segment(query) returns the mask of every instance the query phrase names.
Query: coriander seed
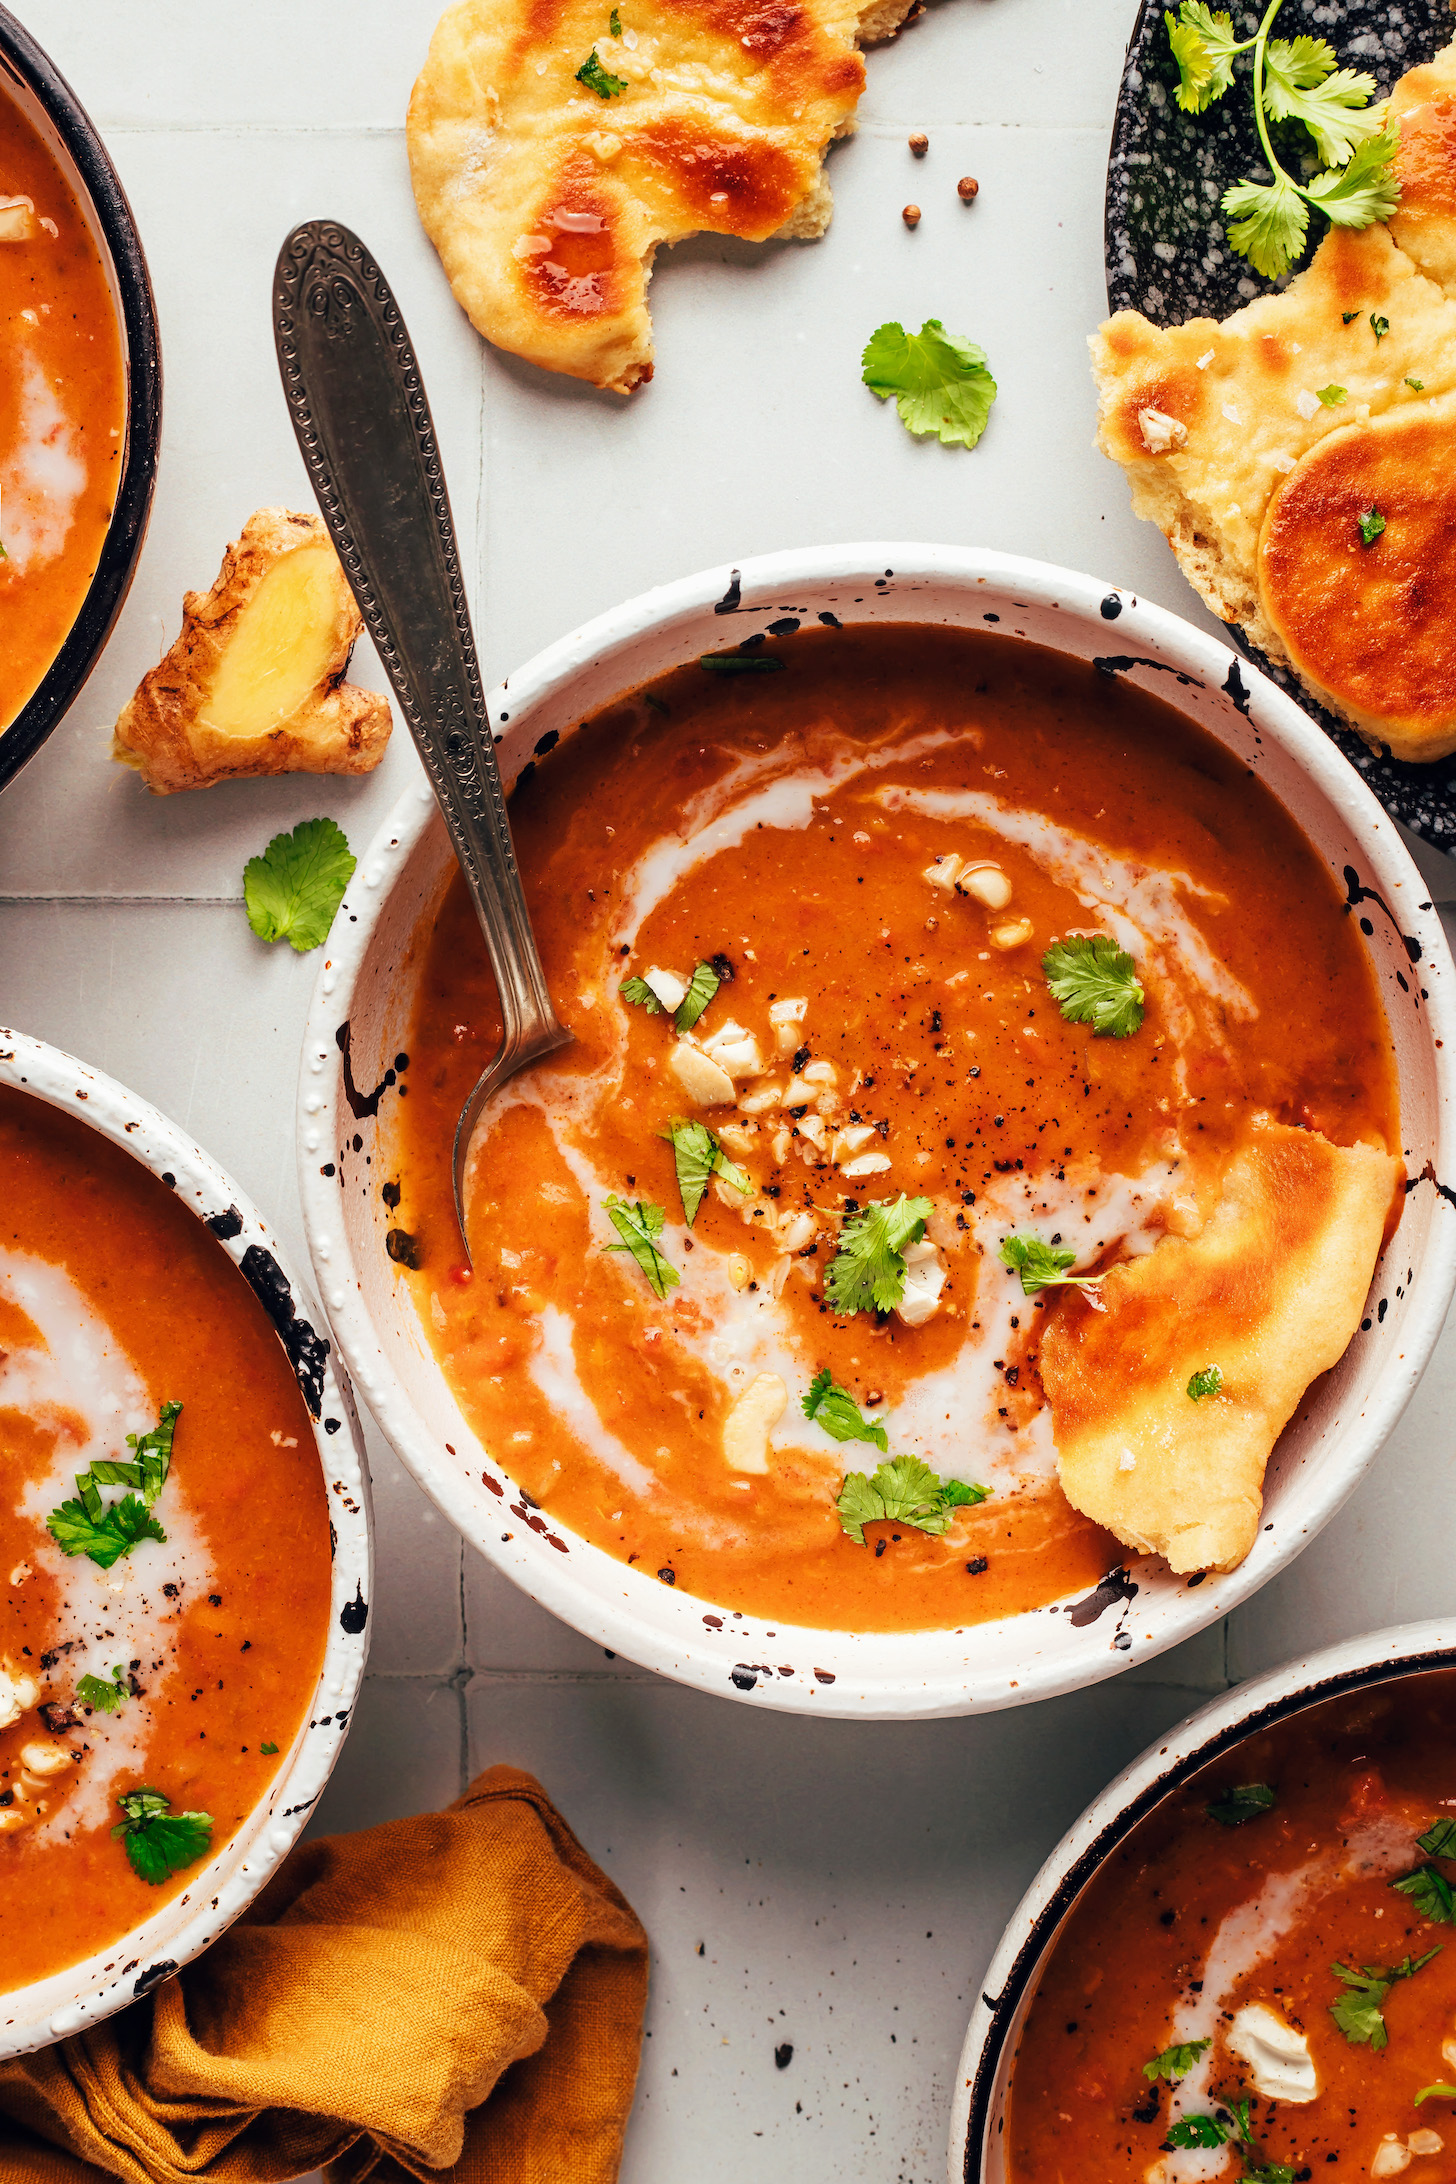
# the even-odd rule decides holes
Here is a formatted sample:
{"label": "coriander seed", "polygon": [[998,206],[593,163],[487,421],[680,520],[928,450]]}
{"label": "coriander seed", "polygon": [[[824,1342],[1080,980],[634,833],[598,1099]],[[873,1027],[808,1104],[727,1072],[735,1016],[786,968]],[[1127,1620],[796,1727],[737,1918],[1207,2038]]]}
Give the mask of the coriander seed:
{"label": "coriander seed", "polygon": [[902,216],[905,225],[912,229],[918,225],[922,216],[920,207],[913,202],[903,207]]}
{"label": "coriander seed", "polygon": [[966,176],[960,179],[957,185],[958,194],[963,201],[968,203],[974,200],[978,194],[979,188],[979,183],[974,177]]}
{"label": "coriander seed", "polygon": [[918,159],[924,157],[928,150],[929,139],[925,133],[917,132],[909,137],[908,144],[913,156]]}

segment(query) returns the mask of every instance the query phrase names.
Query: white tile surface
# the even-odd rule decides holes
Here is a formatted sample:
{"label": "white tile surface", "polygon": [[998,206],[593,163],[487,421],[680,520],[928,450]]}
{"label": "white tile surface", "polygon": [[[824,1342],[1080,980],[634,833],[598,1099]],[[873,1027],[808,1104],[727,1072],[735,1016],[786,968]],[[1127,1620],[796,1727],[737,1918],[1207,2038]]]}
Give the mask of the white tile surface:
{"label": "white tile surface", "polygon": [[[109,1068],[191,1126],[300,1248],[291,1139],[293,1084],[313,963],[254,942],[239,905],[242,862],[282,825],[327,810],[361,847],[415,761],[402,741],[370,781],[254,783],[154,802],[106,758],[109,722],[252,507],[305,495],[271,357],[267,300],[275,250],[296,218],[327,213],[354,224],[386,266],[426,366],[490,672],[502,673],[576,621],[653,582],[761,549],[855,535],[983,542],[1090,568],[1198,616],[1159,536],[1130,517],[1123,481],[1096,455],[1084,337],[1099,315],[1102,163],[1131,0],[939,0],[900,45],[873,56],[859,137],[833,154],[837,222],[821,245],[756,251],[706,239],[665,256],[654,285],[659,377],[628,404],[484,352],[455,308],[412,214],[399,120],[435,14],[434,0],[260,0],[243,12],[167,0],[31,0],[25,15],[104,127],[142,223],[160,301],[167,366],[166,436],[156,509],[138,580],[106,658],[70,718],[0,804],[0,1015]],[[978,1976],[1016,1896],[1064,1826],[1128,1756],[1208,1693],[1309,1643],[1448,1605],[1449,1417],[1456,1339],[1451,1333],[1372,1479],[1294,1568],[1222,1628],[1094,1693],[991,1719],[901,1728],[795,1723],[666,1687],[567,1631],[462,1547],[373,1434],[379,1556],[370,1680],[315,1830],[358,1826],[449,1801],[474,1767],[502,1758],[532,1766],[644,1915],[656,1946],[649,2034],[625,2171],[628,2184],[930,2183],[942,2175],[949,2077]],[[859,350],[880,319],[937,316],[986,345],[1002,390],[990,430],[974,456],[912,442],[858,383]],[[1423,857],[1435,899],[1456,900],[1456,866]],[[969,211],[953,191],[965,171],[983,185]],[[915,127],[932,135],[924,163],[904,143]],[[912,235],[898,213],[912,196],[925,215]]]}

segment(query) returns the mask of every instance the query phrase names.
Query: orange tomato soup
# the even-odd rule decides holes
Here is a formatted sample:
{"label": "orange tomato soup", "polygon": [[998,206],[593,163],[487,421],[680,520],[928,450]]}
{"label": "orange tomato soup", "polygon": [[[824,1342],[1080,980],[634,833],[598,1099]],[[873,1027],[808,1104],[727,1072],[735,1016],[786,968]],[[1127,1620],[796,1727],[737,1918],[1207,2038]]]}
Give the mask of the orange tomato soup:
{"label": "orange tomato soup", "polygon": [[[1051,1291],[1029,1298],[996,1254],[1008,1231],[1029,1226],[1073,1252],[1080,1270],[1153,1244],[1237,1145],[1253,1113],[1399,1149],[1392,1052],[1370,965],[1330,878],[1279,804],[1213,740],[1123,680],[999,636],[893,628],[803,632],[776,649],[783,671],[716,674],[691,664],[607,711],[528,766],[512,797],[514,837],[551,991],[576,1041],[496,1101],[477,1138],[467,1201],[474,1271],[464,1264],[451,1205],[451,1144],[459,1107],[500,1037],[495,988],[463,889],[454,879],[414,939],[415,1001],[407,1084],[383,1158],[391,1252],[452,1387],[488,1451],[547,1513],[631,1564],[719,1605],[800,1624],[868,1630],[957,1627],[1050,1602],[1096,1581],[1122,1551],[1062,1498],[1036,1362]],[[936,1530],[872,1521],[860,1546],[835,1513],[843,1478],[881,1462],[875,1441],[835,1441],[802,1407],[825,1369],[899,1454],[989,1495]],[[831,1310],[824,1277],[851,1220],[902,1195],[929,1202],[913,1287],[929,1310]],[[1100,1037],[1062,1015],[1040,966],[1052,938],[1080,929],[1122,935],[1137,949],[1148,1014],[1136,1037]],[[632,1004],[623,982],[670,973],[681,985],[701,963],[719,982],[690,1038],[734,1075],[731,1104],[694,1107],[679,1076],[674,1013]],[[669,1129],[676,1117],[705,1121],[737,1174],[716,1173],[689,1228]],[[677,1280],[659,1296],[608,1217],[611,1197],[663,1211],[658,1247]],[[728,1420],[762,1378],[779,1380],[787,1406],[746,1466]],[[950,856],[997,871],[988,902],[943,884]]]}
{"label": "orange tomato soup", "polygon": [[[119,1798],[144,1786],[211,1822],[211,1852],[222,1848],[264,1794],[304,1718],[324,1655],[330,1597],[330,1535],[323,1480],[308,1414],[283,1349],[241,1272],[161,1181],[76,1119],[14,1090],[0,1089],[0,1654],[0,1992],[12,1990],[102,1950],[191,1883],[185,1870],[153,1885],[139,1876],[110,1828],[123,1820]],[[109,1566],[62,1550],[46,1523],[97,1461],[130,1459],[125,1437],[155,1430],[163,1404],[179,1403],[169,1473],[151,1508],[166,1541],[146,1538]],[[85,1703],[86,1676],[125,1694],[111,1706]],[[121,1498],[114,1483],[99,1489],[103,1509]]]}
{"label": "orange tomato soup", "polygon": [[124,450],[125,393],[122,353],[107,276],[81,210],[48,149],[12,100],[0,92],[0,314],[6,329],[6,359],[0,384],[0,730],[10,723],[36,689],[72,627],[96,569],[118,490]]}
{"label": "orange tomato soup", "polygon": [[1015,2060],[1005,2144],[1008,2184],[1183,2184],[1251,2176],[1270,2184],[1406,2175],[1408,2184],[1441,2184],[1456,2171],[1456,1939],[1450,1912],[1456,1832],[1456,1676],[1441,1670],[1315,1707],[1206,1768],[1138,1825],[1089,1886],[1056,1944],[1029,2012]]}

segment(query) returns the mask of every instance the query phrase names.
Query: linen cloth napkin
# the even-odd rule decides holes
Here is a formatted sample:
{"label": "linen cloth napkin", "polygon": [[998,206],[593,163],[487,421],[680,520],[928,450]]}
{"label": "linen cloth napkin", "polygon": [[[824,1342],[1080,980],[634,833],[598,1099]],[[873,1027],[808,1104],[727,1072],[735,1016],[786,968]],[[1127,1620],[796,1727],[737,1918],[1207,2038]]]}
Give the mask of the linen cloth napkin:
{"label": "linen cloth napkin", "polygon": [[452,2184],[613,2184],[638,2067],[648,1968],[648,1938],[624,1897],[586,1855],[531,1775],[497,1765],[447,1810],[297,1847],[247,1912],[201,1957],[129,2009],[42,2052],[0,2064],[0,2174],[7,2184],[197,2184],[278,2184],[322,2165],[331,2184],[449,2178]]}

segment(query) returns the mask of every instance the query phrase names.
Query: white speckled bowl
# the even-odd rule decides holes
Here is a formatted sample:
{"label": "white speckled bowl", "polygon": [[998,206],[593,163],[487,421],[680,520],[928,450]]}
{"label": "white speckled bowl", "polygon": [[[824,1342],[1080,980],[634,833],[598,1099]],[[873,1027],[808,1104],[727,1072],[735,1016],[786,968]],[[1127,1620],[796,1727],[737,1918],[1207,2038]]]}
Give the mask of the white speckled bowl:
{"label": "white speckled bowl", "polygon": [[405,1463],[461,1533],[534,1597],[600,1644],[690,1684],[785,1710],[905,1719],[1006,1706],[1084,1686],[1184,1639],[1224,1614],[1287,1563],[1345,1500],[1399,1416],[1439,1335],[1456,1276],[1456,1197],[1433,1179],[1453,1173],[1453,966],[1437,919],[1397,832],[1354,771],[1297,706],[1216,639],[1093,578],[991,552],[892,543],[795,551],[697,575],[634,600],[553,645],[490,696],[505,779],[614,698],[667,669],[784,618],[993,627],[1127,674],[1208,729],[1268,784],[1356,900],[1398,1051],[1410,1191],[1395,1242],[1377,1270],[1368,1326],[1290,1424],[1270,1467],[1264,1528],[1244,1565],[1229,1575],[1182,1581],[1160,1564],[1137,1563],[1128,1585],[1102,1587],[1087,1600],[952,1632],[882,1635],[776,1625],[772,1640],[752,1621],[630,1569],[521,1504],[506,1468],[466,1425],[384,1249],[388,1214],[370,1180],[381,1106],[394,1097],[394,1056],[407,1049],[414,974],[403,968],[418,919],[436,898],[452,854],[427,787],[410,790],[362,858],[331,935],[305,1038],[298,1137],[302,1199],[318,1284],[355,1384]]}
{"label": "white speckled bowl", "polygon": [[1003,2135],[1014,2058],[1043,1964],[1085,1888],[1139,1820],[1203,1766],[1252,1736],[1320,1701],[1432,1669],[1456,1667],[1456,1620],[1445,1618],[1366,1634],[1294,1660],[1216,1699],[1187,1718],[1127,1766],[1068,1831],[1036,1876],[1014,1914],[984,1975],[955,2078],[948,2167],[949,2184],[1004,2184]]}
{"label": "white speckled bowl", "polygon": [[307,1719],[263,1799],[229,1843],[194,1873],[186,1890],[125,1937],[71,1968],[0,1997],[0,2058],[40,2048],[120,2009],[205,1949],[250,1904],[304,1828],[341,1748],[363,1673],[373,1564],[369,1483],[351,1390],[306,1316],[309,1296],[255,1207],[182,1129],[118,1083],[54,1048],[0,1026],[0,1081],[78,1117],[156,1174],[205,1224],[244,1274],[279,1331],[312,1419],[335,1535],[330,1628],[325,1657]]}

